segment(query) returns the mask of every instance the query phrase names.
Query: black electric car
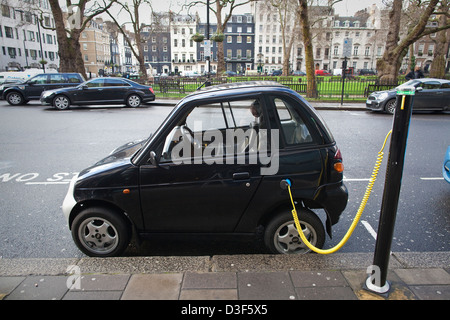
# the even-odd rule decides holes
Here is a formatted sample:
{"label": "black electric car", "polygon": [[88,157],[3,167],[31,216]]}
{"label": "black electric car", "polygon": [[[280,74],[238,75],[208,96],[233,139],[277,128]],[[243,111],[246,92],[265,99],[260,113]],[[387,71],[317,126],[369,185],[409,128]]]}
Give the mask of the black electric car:
{"label": "black electric car", "polygon": [[[63,210],[77,247],[87,255],[103,257],[121,255],[127,247],[131,239],[154,235],[180,236],[190,234],[232,236],[255,236],[263,231],[264,242],[272,253],[304,253],[310,251],[300,239],[291,214],[291,205],[287,191],[279,187],[281,180],[289,178],[302,227],[310,242],[317,247],[322,247],[325,241],[325,229],[331,236],[331,226],[336,224],[347,203],[348,193],[343,181],[342,156],[328,128],[315,111],[300,95],[288,88],[273,82],[245,82],[207,87],[189,95],[180,101],[155,133],[145,140],[130,143],[116,149],[107,157],[81,172],[72,180],[63,205]],[[310,209],[324,209],[326,216],[325,226],[316,214]]]}

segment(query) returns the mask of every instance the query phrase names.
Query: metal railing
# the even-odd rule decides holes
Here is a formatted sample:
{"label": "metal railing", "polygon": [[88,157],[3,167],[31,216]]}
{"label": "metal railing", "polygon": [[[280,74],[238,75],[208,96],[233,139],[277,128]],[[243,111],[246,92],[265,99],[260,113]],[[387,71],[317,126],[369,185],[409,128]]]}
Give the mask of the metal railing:
{"label": "metal railing", "polygon": [[[147,84],[152,85],[157,96],[179,98],[195,91],[207,80],[206,77],[187,78],[187,77],[166,77],[157,79]],[[355,100],[363,100],[372,92],[394,88],[404,82],[401,80],[395,83],[379,85],[376,77],[364,78],[353,77],[345,79],[344,88],[344,100],[348,101]],[[275,81],[289,87],[301,94],[305,94],[307,88],[306,81],[306,77],[251,76],[249,77],[237,76],[239,77],[211,77],[210,81],[212,85],[235,82],[254,81]],[[342,90],[342,81],[341,77],[316,77],[318,95],[317,100],[337,100],[341,98]]]}

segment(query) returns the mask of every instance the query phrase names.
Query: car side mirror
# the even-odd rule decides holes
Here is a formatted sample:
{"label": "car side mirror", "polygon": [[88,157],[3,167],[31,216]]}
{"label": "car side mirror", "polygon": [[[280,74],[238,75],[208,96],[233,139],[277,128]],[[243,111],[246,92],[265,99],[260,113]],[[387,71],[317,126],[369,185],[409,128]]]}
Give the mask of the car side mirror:
{"label": "car side mirror", "polygon": [[152,165],[157,166],[158,166],[158,162],[156,153],[154,151],[150,151],[150,156],[149,161]]}
{"label": "car side mirror", "polygon": [[83,85],[82,84],[81,89],[84,90],[88,89],[88,86],[87,85]]}
{"label": "car side mirror", "polygon": [[419,92],[423,90],[423,87],[418,87],[414,90],[417,92]]}

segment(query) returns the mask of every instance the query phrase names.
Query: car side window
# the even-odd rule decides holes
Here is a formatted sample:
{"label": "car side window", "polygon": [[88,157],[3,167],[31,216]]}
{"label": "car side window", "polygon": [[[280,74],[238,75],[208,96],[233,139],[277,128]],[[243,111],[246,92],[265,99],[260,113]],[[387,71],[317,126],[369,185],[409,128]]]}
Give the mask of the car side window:
{"label": "car side window", "polygon": [[67,76],[66,74],[67,80],[67,82],[70,83],[81,83],[80,79],[77,75],[69,74]]}
{"label": "car side window", "polygon": [[422,85],[423,89],[428,89],[426,90],[435,89],[439,89],[440,87],[440,83],[436,81],[427,81],[429,82],[424,82]]}
{"label": "car side window", "polygon": [[450,83],[442,83],[441,88],[444,89],[450,89]]}
{"label": "car side window", "polygon": [[288,145],[296,145],[300,144],[313,142],[312,137],[308,128],[304,121],[300,115],[290,102],[277,97],[272,100],[276,108],[280,123],[280,127],[286,143]]}
{"label": "car side window", "polygon": [[129,84],[122,80],[118,79],[105,79],[104,82],[103,86],[107,87],[111,87],[114,86],[114,87],[121,86],[129,86]]}
{"label": "car side window", "polygon": [[263,113],[258,99],[246,99],[237,101],[227,101],[196,106],[176,125],[166,137],[162,153],[161,161],[170,161],[188,159],[197,155],[213,157],[227,153],[242,154],[249,152],[256,152],[260,144],[259,137],[260,129],[265,128],[265,122],[263,118]]}
{"label": "car side window", "polygon": [[59,74],[50,74],[50,83],[52,84],[59,83],[63,83],[65,82],[63,78],[63,75]]}
{"label": "car side window", "polygon": [[43,74],[45,75],[41,75],[35,76],[35,77],[31,79],[31,82],[35,84],[46,84],[47,82],[47,74]]}
{"label": "car side window", "polygon": [[86,83],[87,87],[91,88],[102,87],[103,87],[103,79],[96,79]]}

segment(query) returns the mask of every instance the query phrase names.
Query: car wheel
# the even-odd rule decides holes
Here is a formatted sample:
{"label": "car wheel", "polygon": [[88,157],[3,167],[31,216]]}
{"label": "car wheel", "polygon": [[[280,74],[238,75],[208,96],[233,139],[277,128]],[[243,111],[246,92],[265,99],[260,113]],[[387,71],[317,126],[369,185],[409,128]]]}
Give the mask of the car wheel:
{"label": "car wheel", "polygon": [[11,92],[7,94],[6,98],[7,102],[11,105],[20,105],[24,103],[24,99],[22,95],[20,93],[16,92]]}
{"label": "car wheel", "polygon": [[128,245],[130,241],[131,232],[129,226],[125,217],[115,211],[100,207],[94,207],[83,210],[75,218],[71,229],[73,239],[80,250],[89,256],[94,257],[109,257],[121,255]]}
{"label": "car wheel", "polygon": [[396,107],[396,99],[392,99],[388,101],[387,102],[385,105],[385,111],[390,114],[394,114]]}
{"label": "car wheel", "polygon": [[[264,236],[264,240],[267,247],[272,253],[291,254],[303,254],[311,251],[302,241],[298,232],[291,212],[287,211],[276,216],[267,226]],[[325,241],[325,231],[322,223],[318,217],[312,211],[305,209],[300,209],[298,212],[299,221],[302,227],[303,232],[310,243],[318,248],[322,248]]]}
{"label": "car wheel", "polygon": [[139,95],[135,94],[133,94],[129,96],[128,97],[126,100],[126,105],[129,107],[135,108],[139,107],[141,103],[141,99]]}
{"label": "car wheel", "polygon": [[65,110],[69,108],[70,104],[70,102],[68,98],[65,96],[63,95],[59,95],[55,97],[53,101],[53,106],[57,109],[61,110]]}

